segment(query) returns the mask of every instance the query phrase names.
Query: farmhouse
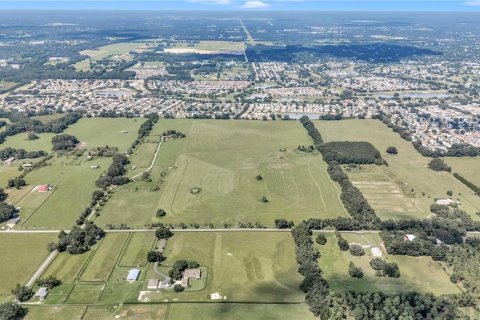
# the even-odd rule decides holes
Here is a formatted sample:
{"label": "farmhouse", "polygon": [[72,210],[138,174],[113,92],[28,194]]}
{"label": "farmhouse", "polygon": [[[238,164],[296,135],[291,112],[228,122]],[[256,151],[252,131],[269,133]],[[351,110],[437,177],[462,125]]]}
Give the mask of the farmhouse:
{"label": "farmhouse", "polygon": [[37,298],[42,301],[47,297],[48,293],[48,288],[44,287],[40,287],[36,293],[35,293],[34,297]]}
{"label": "farmhouse", "polygon": [[51,190],[51,187],[49,185],[43,184],[45,185],[40,185],[36,186],[35,190],[38,192],[47,192]]}
{"label": "farmhouse", "polygon": [[136,282],[139,276],[140,272],[140,270],[135,268],[130,270],[127,276],[127,278],[126,280],[130,282]]}
{"label": "farmhouse", "polygon": [[183,272],[183,276],[180,284],[185,287],[187,287],[189,284],[190,279],[195,279],[199,280],[201,277],[201,269],[197,268],[193,269],[187,269]]}

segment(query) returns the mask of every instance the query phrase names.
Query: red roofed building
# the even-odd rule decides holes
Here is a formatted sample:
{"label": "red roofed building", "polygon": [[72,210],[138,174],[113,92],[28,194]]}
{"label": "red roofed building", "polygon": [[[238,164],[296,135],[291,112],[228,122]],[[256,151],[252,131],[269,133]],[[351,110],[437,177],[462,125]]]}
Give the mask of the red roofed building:
{"label": "red roofed building", "polygon": [[48,192],[49,190],[49,186],[47,185],[38,185],[37,187],[37,191],[40,192]]}

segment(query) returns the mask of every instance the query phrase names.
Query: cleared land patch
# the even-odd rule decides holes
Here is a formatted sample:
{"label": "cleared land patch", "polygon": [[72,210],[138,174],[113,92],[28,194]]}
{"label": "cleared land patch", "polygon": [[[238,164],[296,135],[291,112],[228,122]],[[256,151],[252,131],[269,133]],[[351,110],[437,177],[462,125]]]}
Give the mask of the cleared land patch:
{"label": "cleared land patch", "polygon": [[[379,173],[371,175],[371,181],[367,176],[375,171],[362,165],[361,173],[368,173],[362,177],[352,174],[351,178],[353,182],[365,195],[367,199],[382,219],[392,218],[396,219],[405,218],[423,218],[429,215],[431,205],[436,197],[446,197],[447,190],[452,190],[454,199],[459,199],[461,203],[460,208],[468,212],[474,220],[480,219],[475,213],[480,207],[480,197],[474,196],[469,189],[453,177],[451,173],[445,172],[436,172],[428,168],[427,165],[431,158],[421,156],[414,148],[410,142],[404,140],[381,122],[377,120],[344,120],[340,121],[313,121],[325,141],[366,141],[371,143],[381,152],[382,158],[388,162],[389,166],[378,166]],[[379,187],[375,193],[375,187],[379,182],[384,183],[386,179],[392,185],[398,188],[392,188],[392,192],[387,193]],[[386,152],[388,146],[395,146],[398,151],[398,155],[391,155]],[[391,201],[381,201],[381,197]],[[361,180],[360,185],[354,182]]]}
{"label": "cleared land patch", "polygon": [[[295,249],[291,235],[287,233],[261,232],[253,234],[245,232],[231,233],[212,232],[210,233],[177,233],[168,240],[164,254],[167,259],[162,265],[162,270],[167,271],[174,262],[180,259],[195,260],[203,267],[208,268],[208,274],[206,288],[198,291],[191,291],[187,290],[181,293],[175,293],[171,291],[153,292],[148,295],[153,301],[157,301],[177,299],[181,301],[207,301],[207,295],[218,292],[229,301],[274,302],[303,302],[304,297],[299,288],[301,277],[296,271],[298,267],[294,257]],[[147,279],[160,277],[152,270],[148,270]]]}
{"label": "cleared land patch", "polygon": [[[321,270],[324,272],[324,276],[334,291],[345,291],[350,290],[370,292],[379,291],[386,293],[393,293],[414,291],[438,295],[445,294],[460,293],[459,288],[449,280],[449,276],[443,269],[439,262],[433,261],[431,257],[414,257],[408,256],[386,255],[383,249],[383,259],[389,262],[397,262],[401,274],[400,278],[375,277],[375,271],[370,267],[369,262],[373,257],[370,247],[364,247],[366,255],[359,257],[352,256],[348,251],[342,252],[338,247],[336,238],[333,233],[325,234],[327,238],[327,243],[323,246],[317,246],[321,253],[319,260]],[[364,234],[342,233],[342,236],[350,243],[356,243],[364,246],[376,246],[381,248],[382,241],[379,235],[375,234]],[[348,265],[351,260],[357,267],[361,267],[364,273],[364,278],[360,279],[352,278],[348,273]]]}
{"label": "cleared land patch", "polygon": [[[161,221],[167,223],[197,223],[201,225],[212,223],[219,225],[226,223],[255,222],[272,225],[275,218],[285,218],[297,221],[311,217],[327,218],[347,215],[339,199],[339,187],[330,180],[326,172],[326,166],[318,153],[307,154],[296,151],[297,145],[308,145],[312,142],[298,122],[262,122],[230,121],[226,122],[202,120],[165,120],[158,123],[152,134],[157,134],[169,129],[174,129],[186,133],[187,138],[169,141],[163,144],[151,175],[153,183],[149,185],[142,182],[131,184],[123,188],[131,191],[117,191],[104,208],[97,221],[100,225],[110,223],[124,223],[134,226],[141,226],[148,223],[160,221],[154,216],[156,209],[163,208],[168,214]],[[195,194],[191,192],[193,188],[200,188],[201,192]],[[264,195],[270,201],[264,204],[261,200]],[[256,175],[262,175],[263,181],[256,180]],[[151,191],[155,186],[159,186],[160,191]],[[166,176],[162,178],[162,171]]]}
{"label": "cleared land patch", "polygon": [[0,234],[0,251],[2,254],[2,265],[0,275],[0,298],[4,295],[10,295],[10,291],[14,288],[17,283],[24,284],[48,254],[46,247],[48,243],[56,240],[56,235],[52,234]]}

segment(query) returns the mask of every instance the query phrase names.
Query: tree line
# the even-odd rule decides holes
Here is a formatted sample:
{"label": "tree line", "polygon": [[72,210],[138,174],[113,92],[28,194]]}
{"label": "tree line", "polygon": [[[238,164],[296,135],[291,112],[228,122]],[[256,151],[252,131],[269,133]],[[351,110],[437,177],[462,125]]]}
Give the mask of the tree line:
{"label": "tree line", "polygon": [[27,151],[24,149],[17,149],[9,147],[0,150],[0,160],[5,160],[12,157],[18,160],[27,159],[33,159],[45,156],[48,154],[44,151]]}

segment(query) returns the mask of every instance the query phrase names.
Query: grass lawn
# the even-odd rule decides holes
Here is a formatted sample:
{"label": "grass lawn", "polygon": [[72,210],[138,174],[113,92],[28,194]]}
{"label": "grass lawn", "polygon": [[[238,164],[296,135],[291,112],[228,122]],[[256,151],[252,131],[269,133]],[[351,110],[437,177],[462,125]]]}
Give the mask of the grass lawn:
{"label": "grass lawn", "polygon": [[56,234],[0,234],[0,251],[2,255],[0,266],[0,295],[10,295],[10,291],[14,288],[17,283],[24,284],[34,272],[39,265],[41,264],[48,254],[46,247],[48,243],[56,240]]}
{"label": "grass lawn", "polygon": [[[0,164],[0,187],[2,188],[6,188],[8,181],[9,180],[14,178],[20,175],[21,172],[17,168],[22,164],[26,162],[27,161],[17,161],[10,165]],[[1,145],[0,148],[2,148]]]}
{"label": "grass lawn", "polygon": [[13,136],[7,137],[4,143],[0,145],[0,148],[3,149],[9,147],[17,149],[24,149],[28,151],[38,151],[42,150],[48,153],[52,153],[52,146],[51,139],[57,134],[51,133],[40,133],[36,135],[40,138],[33,140],[27,140],[28,133],[20,133]]}
{"label": "grass lawn", "polygon": [[161,304],[151,305],[145,304],[147,305],[123,305],[118,308],[111,306],[89,306],[82,320],[113,320],[118,319],[141,320],[167,320],[168,308],[170,307],[166,304]]}
{"label": "grass lawn", "polygon": [[446,163],[452,167],[452,172],[456,172],[471,182],[480,187],[480,157],[449,157],[445,159]]}
{"label": "grass lawn", "polygon": [[[326,234],[327,242],[324,246],[317,246],[321,253],[320,262],[320,267],[324,273],[325,278],[330,285],[330,288],[336,291],[343,291],[350,290],[371,292],[376,291],[380,291],[384,293],[393,293],[414,291],[426,293],[432,293],[436,295],[460,293],[459,288],[451,282],[448,275],[442,268],[441,264],[432,260],[431,257],[418,257],[386,255],[382,258],[389,262],[397,262],[401,275],[399,278],[376,277],[374,270],[370,267],[369,262],[373,257],[369,248],[365,248],[366,256],[358,257],[352,256],[348,251],[344,252],[340,251],[338,247],[336,238],[333,233]],[[376,234],[369,234],[363,235],[348,233],[343,233],[342,236],[350,243],[356,243],[364,245],[380,246],[381,238]],[[364,273],[364,278],[358,279],[350,277],[348,273],[348,265],[351,260],[356,266],[361,267]]]}
{"label": "grass lawn", "polygon": [[[160,220],[167,223],[197,223],[201,225],[211,223],[218,224],[244,222],[259,222],[272,226],[274,219],[283,218],[291,219],[297,222],[310,217],[327,218],[347,215],[339,199],[339,187],[329,179],[325,165],[319,154],[301,154],[296,151],[297,145],[311,145],[311,140],[298,122],[222,121],[163,120],[159,122],[151,134],[158,134],[170,128],[185,132],[188,138],[170,141],[163,144],[151,175],[153,182],[150,187],[143,182],[134,183],[120,189],[129,191],[117,191],[105,207],[97,221],[100,225],[108,223],[124,223],[134,226],[141,226],[148,223],[159,221],[153,214],[159,208],[165,209],[168,215]],[[190,193],[193,187],[201,187],[201,192],[197,194]],[[160,192],[152,191],[152,185],[160,185]],[[260,173],[264,179],[258,182],[255,178]],[[270,202],[264,204],[261,200],[264,195]],[[167,173],[166,179],[161,177],[162,172]],[[140,191],[134,192],[137,187]]]}
{"label": "grass lawn", "polygon": [[117,261],[125,243],[128,237],[128,233],[111,233],[102,240],[96,249],[92,257],[80,278],[81,281],[107,281]]}
{"label": "grass lawn", "polygon": [[[446,192],[451,189],[454,193],[453,199],[459,198],[461,204],[460,208],[468,212],[476,220],[480,219],[475,213],[480,207],[480,198],[473,195],[469,189],[453,177],[452,173],[442,172],[436,172],[428,168],[427,165],[431,158],[421,156],[414,148],[411,143],[403,139],[381,122],[377,120],[344,120],[340,121],[313,121],[326,141],[367,141],[373,144],[381,153],[383,158],[388,162],[389,166],[379,166],[372,169],[372,166],[362,166],[361,172],[353,172],[350,176],[352,181],[365,195],[369,202],[376,211],[378,216],[383,219],[394,218],[394,219],[409,218],[420,219],[429,215],[429,209],[435,197],[446,197]],[[386,153],[387,146],[395,146],[398,151],[398,155],[390,155]]]}
{"label": "grass lawn", "polygon": [[77,284],[72,291],[68,297],[66,302],[69,304],[88,304],[97,303],[104,288],[104,284]]}
{"label": "grass lawn", "polygon": [[145,266],[147,262],[146,259],[146,253],[152,249],[154,241],[154,237],[153,233],[147,232],[136,232],[138,233],[133,233],[127,246],[126,250],[123,255],[120,261],[119,265],[123,266],[134,267]]}
{"label": "grass lawn", "polygon": [[[118,147],[120,152],[124,152],[130,147],[132,142],[136,139],[140,125],[146,120],[142,118],[84,118],[68,128],[64,133],[76,136],[79,140],[86,143],[86,148],[90,149],[107,145],[110,146]],[[128,133],[122,133],[125,129]]]}
{"label": "grass lawn", "polygon": [[69,306],[63,305],[61,306],[28,306],[28,311],[27,316],[23,319],[28,320],[50,320],[54,319],[63,320],[80,320],[87,307],[85,306]]}
{"label": "grass lawn", "polygon": [[64,283],[73,283],[77,279],[82,268],[87,261],[89,257],[93,252],[92,250],[83,254],[73,255],[63,252],[57,255],[55,259],[49,266],[45,272],[42,277],[54,276],[60,280]]}
{"label": "grass lawn", "polygon": [[298,320],[296,319],[309,320],[318,319],[308,310],[308,306],[304,304],[283,304],[279,305],[275,304],[225,304],[219,303],[197,304],[193,303],[189,304],[176,304],[172,303],[170,307],[167,320],[235,320],[239,319],[260,320],[275,320],[279,319],[288,320]]}
{"label": "grass lawn", "polygon": [[54,120],[61,118],[65,116],[65,114],[59,113],[52,113],[54,114],[42,115],[33,116],[30,118],[37,120],[38,120],[44,123],[48,123]]}
{"label": "grass lawn", "polygon": [[[71,165],[71,160],[64,157],[54,159],[51,165],[33,171],[26,176],[27,184],[35,186],[41,184],[47,184],[55,186],[56,190],[51,195],[34,213],[28,220],[23,220],[22,228],[68,228],[72,226],[79,215],[87,206],[90,202],[93,191],[96,190],[95,183],[101,173],[99,170],[91,170],[89,166]],[[95,159],[95,164],[100,165],[101,169],[106,169],[111,162],[110,158]]]}
{"label": "grass lawn", "polygon": [[139,145],[137,149],[130,158],[130,162],[129,167],[132,168],[133,166],[137,167],[134,169],[129,169],[128,174],[130,177],[135,175],[149,168],[152,161],[154,155],[158,146],[158,143],[153,143],[147,142]]}
{"label": "grass lawn", "polygon": [[[227,297],[227,301],[278,302],[304,302],[304,294],[298,289],[302,278],[297,272],[297,266],[294,256],[295,248],[290,233],[278,233],[260,232],[252,234],[246,232],[230,233],[214,232],[210,233],[177,233],[169,239],[164,254],[167,259],[162,264],[162,270],[167,270],[178,259],[196,260],[202,267],[208,268],[207,284],[205,289],[198,291],[185,291],[181,293],[176,293],[172,291],[153,292],[148,295],[153,301],[173,300],[184,301],[207,301],[207,295],[216,292]],[[150,269],[146,279],[156,278],[161,279]]]}

